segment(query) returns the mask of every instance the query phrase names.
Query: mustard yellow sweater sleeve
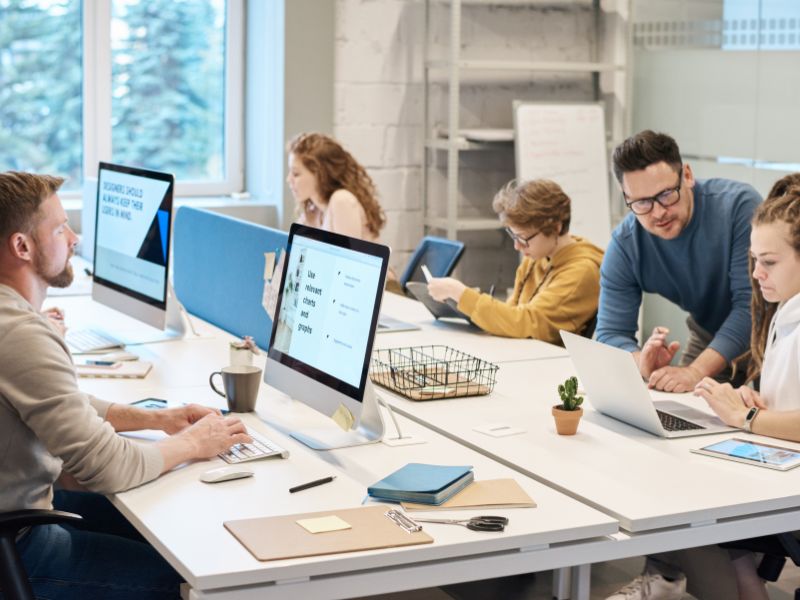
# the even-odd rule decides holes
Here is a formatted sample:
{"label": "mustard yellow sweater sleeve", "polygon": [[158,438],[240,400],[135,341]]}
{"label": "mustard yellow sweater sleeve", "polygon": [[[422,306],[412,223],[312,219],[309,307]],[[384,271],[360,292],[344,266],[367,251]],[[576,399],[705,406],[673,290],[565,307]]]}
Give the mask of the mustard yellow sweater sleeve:
{"label": "mustard yellow sweater sleeve", "polygon": [[520,297],[525,299],[525,290],[520,294],[520,280],[525,274],[522,267],[518,270],[514,296],[506,303],[494,299],[487,294],[481,294],[472,289],[465,290],[458,304],[458,308],[470,317],[472,321],[482,329],[494,335],[518,338],[533,338],[552,343],[561,344],[558,331],[562,329],[573,332],[579,332],[597,311],[599,292],[599,266],[594,260],[578,259],[551,270],[535,295],[526,303],[519,303]]}

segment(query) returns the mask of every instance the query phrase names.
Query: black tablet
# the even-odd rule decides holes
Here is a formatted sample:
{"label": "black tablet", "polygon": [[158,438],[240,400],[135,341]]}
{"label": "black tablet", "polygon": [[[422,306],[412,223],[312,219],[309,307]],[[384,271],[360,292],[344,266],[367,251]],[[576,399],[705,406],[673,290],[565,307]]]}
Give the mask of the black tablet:
{"label": "black tablet", "polygon": [[457,304],[451,299],[445,302],[440,302],[431,297],[428,291],[428,287],[426,283],[410,281],[405,285],[409,292],[418,300],[423,303],[428,310],[436,319],[447,318],[454,318],[463,319],[471,323],[470,319],[468,316],[457,309]]}

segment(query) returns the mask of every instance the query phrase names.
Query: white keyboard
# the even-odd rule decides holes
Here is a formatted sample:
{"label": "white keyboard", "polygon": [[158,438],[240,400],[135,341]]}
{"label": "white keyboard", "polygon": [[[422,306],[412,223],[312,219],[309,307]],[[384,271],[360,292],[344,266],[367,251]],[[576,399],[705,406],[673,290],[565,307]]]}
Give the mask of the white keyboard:
{"label": "white keyboard", "polygon": [[124,348],[124,344],[119,341],[94,330],[84,329],[86,330],[68,330],[66,336],[67,343],[73,353],[88,353],[107,350],[117,348]]}
{"label": "white keyboard", "polygon": [[253,442],[248,444],[238,444],[233,446],[226,452],[220,453],[218,456],[228,463],[232,464],[273,457],[288,458],[289,452],[274,442],[257,433],[252,430],[248,430],[248,435],[253,438]]}

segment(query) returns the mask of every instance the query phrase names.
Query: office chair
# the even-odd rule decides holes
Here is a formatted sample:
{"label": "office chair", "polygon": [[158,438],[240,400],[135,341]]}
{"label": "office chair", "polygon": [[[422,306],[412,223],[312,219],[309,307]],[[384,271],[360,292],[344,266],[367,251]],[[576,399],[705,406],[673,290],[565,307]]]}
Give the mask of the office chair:
{"label": "office chair", "polygon": [[597,324],[597,317],[598,313],[596,311],[591,319],[586,323],[581,333],[582,336],[592,340]]}
{"label": "office chair", "polygon": [[426,265],[433,277],[445,277],[450,275],[458,262],[464,250],[463,242],[432,236],[426,236],[421,241],[412,255],[399,281],[403,290],[407,293],[406,284],[410,281],[426,282],[425,277],[421,269],[421,265]]}
{"label": "office chair", "polygon": [[34,594],[16,546],[16,536],[25,527],[48,524],[53,524],[70,521],[78,521],[83,518],[78,515],[62,511],[35,509],[22,510],[0,513],[0,589],[5,600],[34,600]]}
{"label": "office chair", "polygon": [[[721,547],[728,548],[744,549],[763,554],[763,557],[757,569],[758,576],[765,580],[773,582],[777,581],[786,562],[786,557],[791,558],[795,565],[800,566],[800,540],[791,533],[775,534],[720,544]],[[795,600],[800,600],[800,588],[796,588],[794,594]]]}

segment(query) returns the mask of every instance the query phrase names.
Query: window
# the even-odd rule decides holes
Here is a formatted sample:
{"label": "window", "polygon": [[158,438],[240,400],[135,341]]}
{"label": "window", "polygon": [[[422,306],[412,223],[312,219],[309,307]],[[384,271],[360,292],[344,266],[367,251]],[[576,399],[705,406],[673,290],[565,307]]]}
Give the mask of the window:
{"label": "window", "polygon": [[64,193],[80,190],[83,175],[94,177],[99,159],[175,173],[179,195],[226,194],[242,189],[242,0],[0,0],[0,38],[11,42],[0,49],[0,169],[12,168],[54,173],[70,177]]}
{"label": "window", "polygon": [[80,189],[83,159],[82,136],[82,17],[80,0],[45,1],[0,0],[0,72],[0,170],[29,170],[69,177],[68,190]]}

